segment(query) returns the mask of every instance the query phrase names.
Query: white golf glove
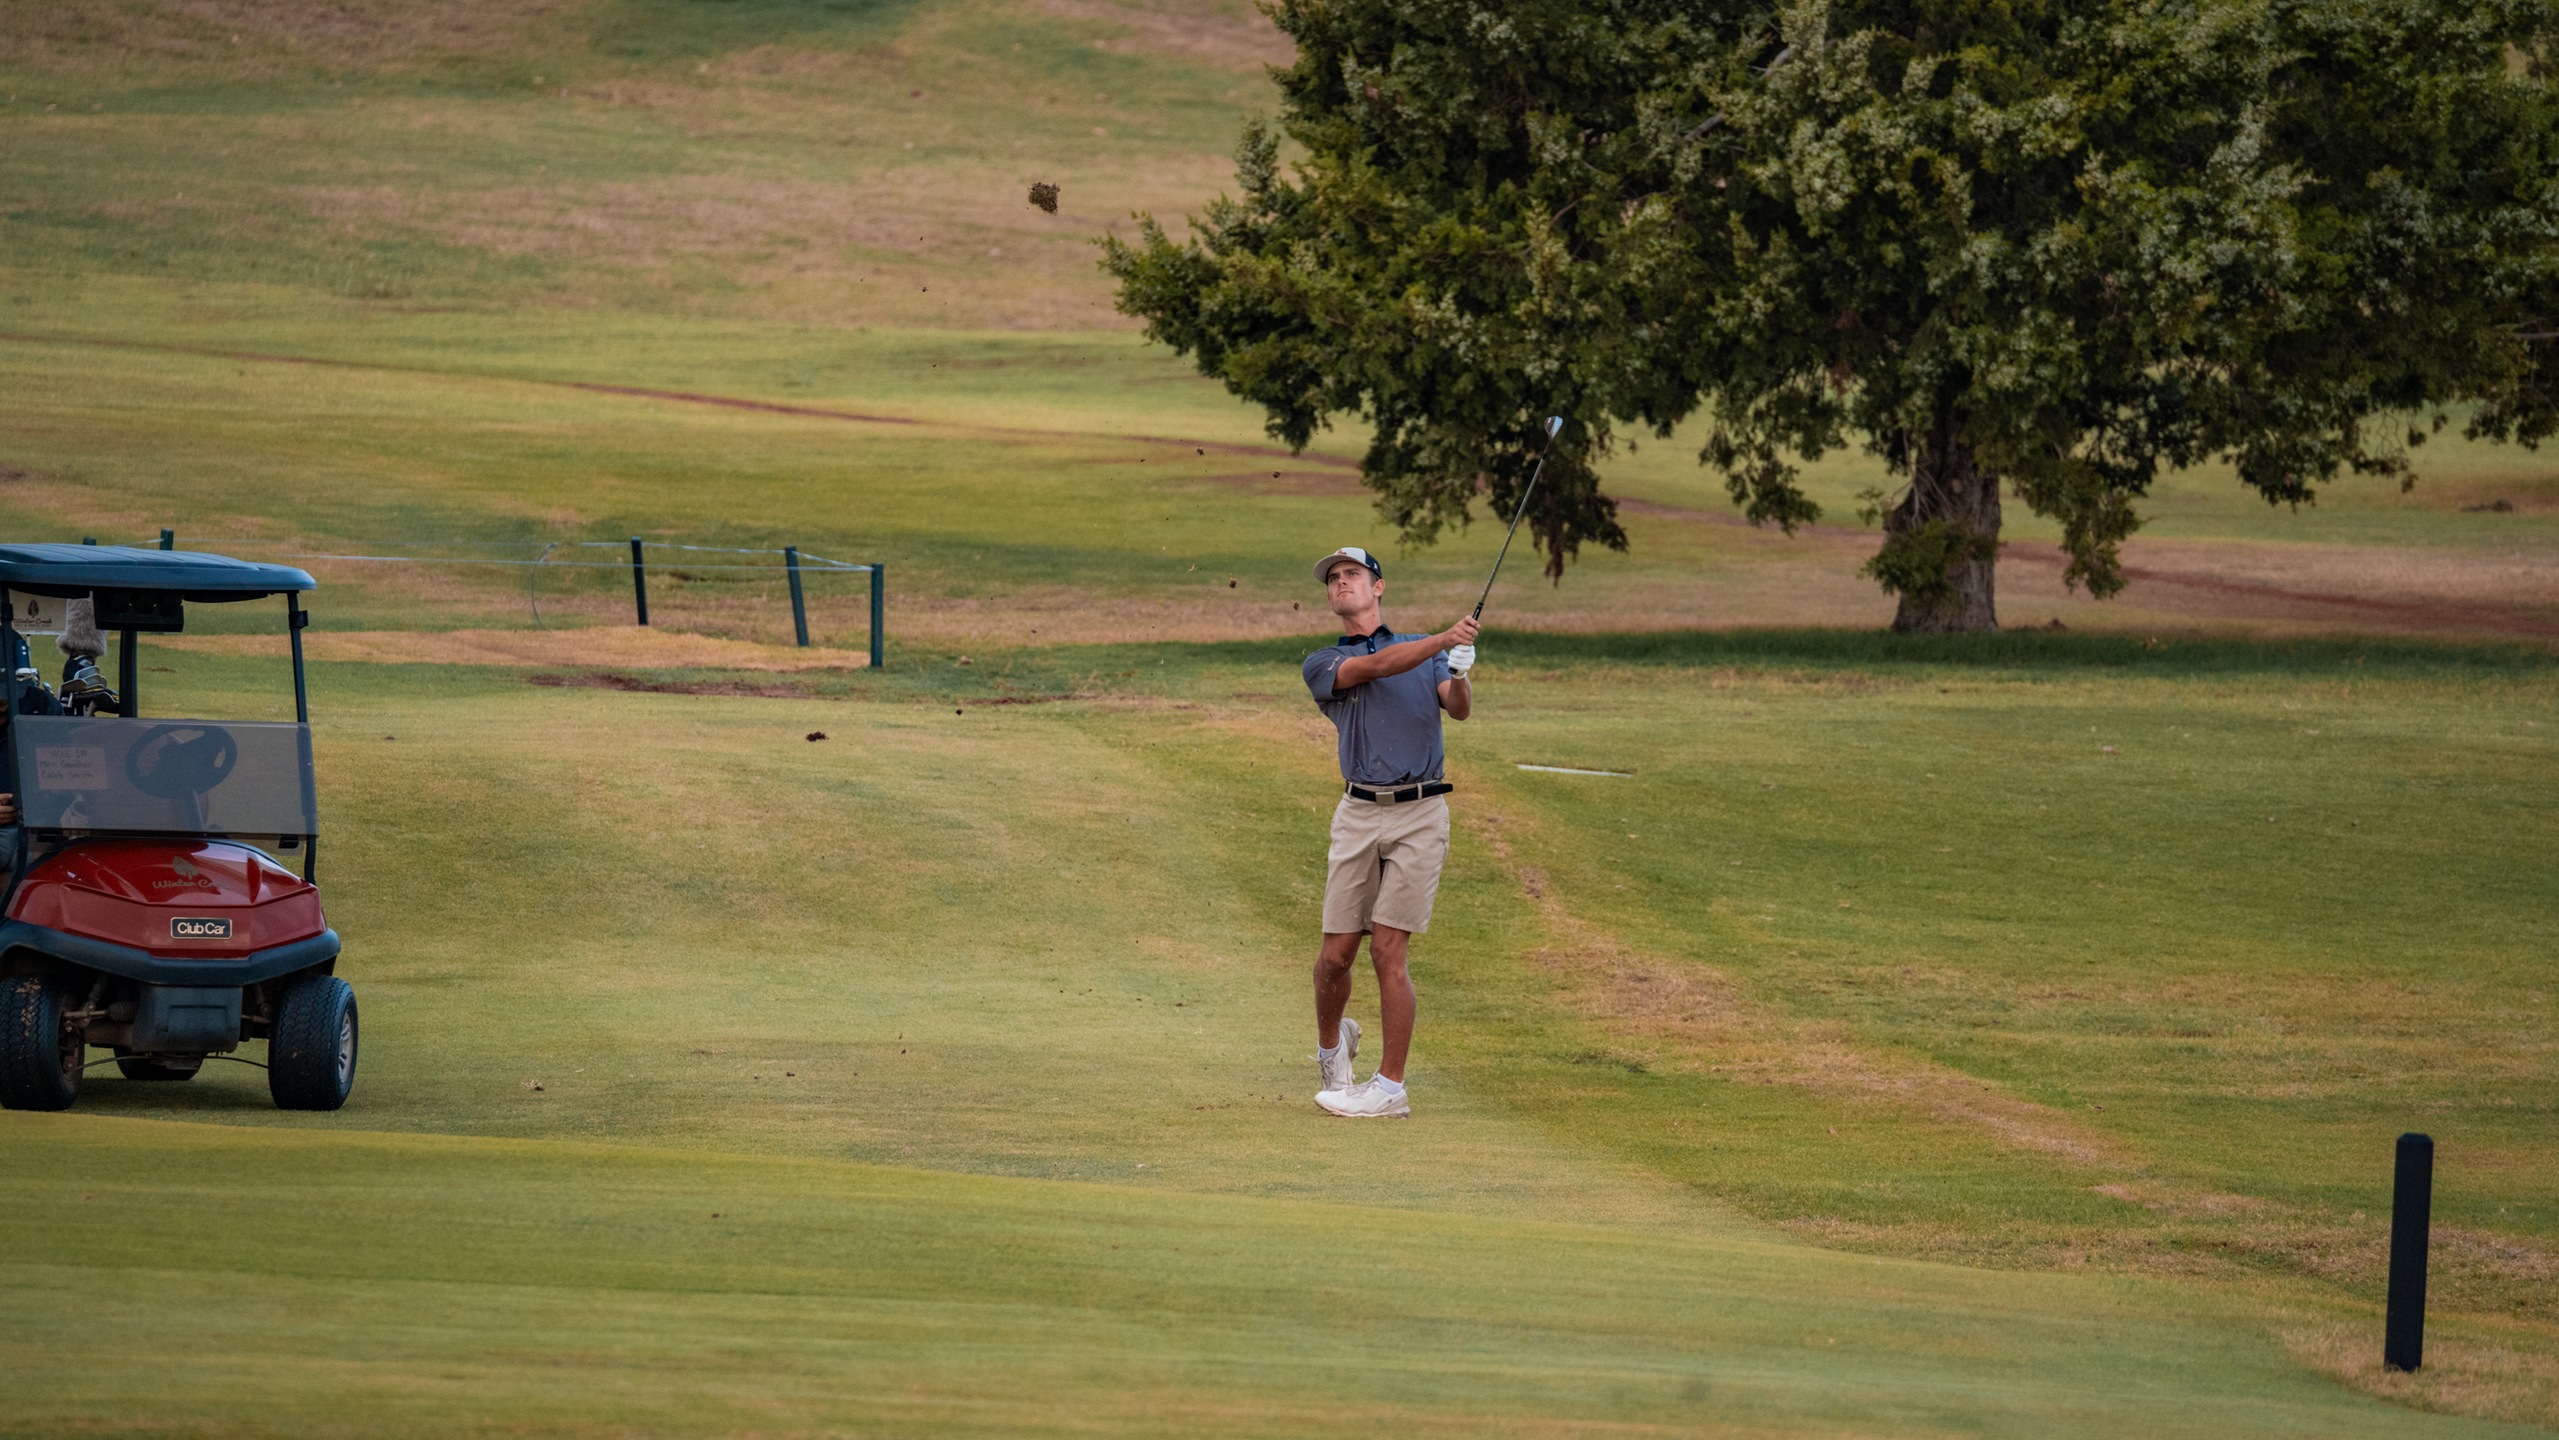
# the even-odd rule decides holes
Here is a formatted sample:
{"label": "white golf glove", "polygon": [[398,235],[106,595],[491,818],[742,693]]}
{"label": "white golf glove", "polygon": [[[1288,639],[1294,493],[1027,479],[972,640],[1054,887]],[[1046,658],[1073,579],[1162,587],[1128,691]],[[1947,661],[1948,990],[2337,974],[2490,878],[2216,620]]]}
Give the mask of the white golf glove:
{"label": "white golf glove", "polygon": [[1453,647],[1447,653],[1447,661],[1452,677],[1465,678],[1476,661],[1476,647],[1470,643]]}

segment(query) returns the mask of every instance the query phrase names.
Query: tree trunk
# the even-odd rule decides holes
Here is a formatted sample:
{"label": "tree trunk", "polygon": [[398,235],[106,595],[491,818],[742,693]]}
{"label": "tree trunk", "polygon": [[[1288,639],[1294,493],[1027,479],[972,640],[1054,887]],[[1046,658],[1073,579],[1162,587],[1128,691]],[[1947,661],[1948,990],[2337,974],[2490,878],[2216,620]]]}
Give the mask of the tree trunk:
{"label": "tree trunk", "polygon": [[1981,469],[1958,421],[1946,420],[1914,454],[1908,493],[1885,517],[1885,551],[1895,578],[1886,582],[1901,593],[1893,631],[1916,633],[1996,632],[1995,571],[2001,513],[1998,477]]}

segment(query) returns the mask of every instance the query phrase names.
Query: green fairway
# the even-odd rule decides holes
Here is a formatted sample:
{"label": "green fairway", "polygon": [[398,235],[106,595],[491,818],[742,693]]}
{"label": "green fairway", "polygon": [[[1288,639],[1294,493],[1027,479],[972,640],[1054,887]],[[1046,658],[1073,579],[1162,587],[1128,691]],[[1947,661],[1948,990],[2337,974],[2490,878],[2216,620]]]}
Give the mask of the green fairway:
{"label": "green fairway", "polygon": [[0,1174],[11,1405],[0,1434],[649,1435],[675,1433],[1286,1435],[1363,1424],[1434,1436],[1582,1434],[1601,1415],[1649,1433],[2311,1436],[2492,1434],[2500,1427],[2391,1412],[2309,1378],[2229,1317],[2142,1282],[2007,1275],[1804,1252],[1743,1237],[1647,1237],[1596,1228],[969,1178],[835,1163],[708,1157],[589,1145],[290,1134],[11,1116],[11,1154],[41,1146],[47,1164]]}
{"label": "green fairway", "polygon": [[[814,681],[801,701],[540,689],[511,672],[343,664],[318,670],[331,901],[369,1017],[363,1086],[334,1119],[273,1112],[254,1071],[224,1066],[187,1088],[96,1082],[87,1115],[604,1140],[1387,1208],[1505,1223],[1571,1218],[1640,1244],[1783,1234],[1876,1253],[2180,1277],[2316,1366],[2368,1382],[2390,1136],[2422,1125],[2443,1145],[2432,1398],[2498,1414],[2536,1414],[2553,1316],[2539,1270],[2554,1247],[2550,994],[2540,971],[2555,815],[2546,799],[2551,662],[2532,655],[2021,640],[1910,653],[1858,637],[1583,642],[1495,637],[1483,714],[1452,738],[1466,804],[1441,925],[1419,947],[1428,1030],[1414,1070],[1421,1122],[1344,1127],[1305,1104],[1304,927],[1315,899],[1329,744],[1290,686],[1291,646],[1021,651],[915,673]],[[181,656],[161,692],[175,708],[247,710],[274,664]],[[505,1229],[551,1223],[541,1189],[490,1182]],[[54,1147],[18,1129],[10,1171],[42,1183]],[[1027,707],[983,700],[1096,685],[1098,698]],[[1519,772],[1519,762],[1626,768],[1628,780]],[[1157,806],[1166,786],[1216,804]]]}
{"label": "green fairway", "polygon": [[[1414,946],[1423,1011],[1409,1124],[1352,1126],[1314,1110],[1308,990],[1334,750],[1296,669],[1328,624],[1307,563],[1344,542],[1384,552],[1398,627],[1438,626],[1475,600],[1497,526],[1406,553],[1358,483],[1356,425],[1291,457],[1221,391],[1114,316],[1091,241],[1141,207],[1177,216],[1227,185],[1237,126],[1269,108],[1277,36],[1242,0],[617,0],[537,6],[314,0],[223,7],[0,5],[0,538],[185,544],[245,554],[545,560],[541,568],[312,558],[321,879],[366,1027],[355,1098],[336,1115],[278,1113],[248,1065],[154,1086],[95,1069],[75,1115],[0,1118],[0,1436],[953,1434],[2480,1435],[2559,1425],[2559,494],[2547,455],[2437,439],[2414,490],[2347,480],[2303,512],[2269,510],[2211,469],[2163,479],[2119,601],[2064,592],[2049,527],[2012,506],[1999,637],[1895,639],[1855,513],[1872,456],[1812,464],[1827,523],[1792,537],[1742,527],[1688,432],[1608,461],[1633,548],[1584,555],[1555,587],[1519,552],[1494,595],[1476,718],[1450,732],[1457,832],[1436,926]],[[143,642],[147,711],[290,718],[274,603],[189,609],[187,635]],[[888,567],[887,668],[866,670],[867,576],[813,572],[814,669],[782,649],[685,660],[630,629],[626,538],[646,536],[656,629],[786,645],[790,615],[776,562],[666,546],[783,547]],[[2439,1141],[2427,1368],[2378,1367],[2392,1138],[2411,1129]],[[1023,203],[1031,179],[1065,187],[1056,217]]]}

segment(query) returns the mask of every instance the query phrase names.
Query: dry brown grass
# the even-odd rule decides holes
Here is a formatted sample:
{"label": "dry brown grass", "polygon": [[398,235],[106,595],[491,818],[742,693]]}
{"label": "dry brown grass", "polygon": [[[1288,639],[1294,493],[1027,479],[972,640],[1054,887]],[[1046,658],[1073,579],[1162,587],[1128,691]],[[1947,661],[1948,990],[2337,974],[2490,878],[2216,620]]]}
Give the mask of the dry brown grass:
{"label": "dry brown grass", "polygon": [[[186,142],[221,164],[180,176],[153,163],[166,115],[95,103],[22,117],[26,136],[97,155],[134,157],[93,191],[47,196],[47,208],[77,226],[112,220],[140,232],[217,229],[238,250],[313,248],[339,267],[384,247],[431,259],[425,277],[382,281],[400,294],[475,295],[495,283],[508,303],[709,312],[801,323],[971,329],[1126,329],[1092,249],[1096,233],[1131,231],[1133,211],[1157,212],[1173,226],[1231,180],[1231,131],[1166,107],[1230,76],[1236,117],[1265,97],[1264,63],[1287,57],[1284,39],[1249,5],[1016,0],[919,7],[859,44],[840,35],[638,60],[616,57],[598,5],[300,0],[103,0],[95,6],[0,0],[0,66],[112,84],[136,76],[321,88],[325,104],[218,109],[197,119]],[[1112,62],[1134,94],[1090,92],[1041,54],[984,54],[998,25],[1149,60],[1142,72]],[[474,96],[419,92],[396,81],[417,73],[470,74]],[[1060,210],[1044,215],[1024,200],[1032,179],[1062,186]]]}
{"label": "dry brown grass", "polygon": [[[2366,634],[2559,642],[2559,602],[2543,607],[2537,597],[2559,581],[2559,558],[2424,551],[2374,564],[2349,545],[2284,546],[2282,586],[2261,583],[2264,547],[2243,542],[2174,542],[2174,551],[2133,550],[2141,562],[2133,588],[2115,601],[2097,601],[2060,585],[2060,564],[2029,546],[2011,547],[2000,567],[2002,615],[2011,628],[2034,628],[2059,618],[2068,628],[2174,636],[2207,633],[2265,635]],[[1894,603],[1860,573],[1873,537],[1849,531],[1786,537],[1742,532],[1693,569],[1584,570],[1559,587],[1505,584],[1490,618],[1497,625],[1562,633],[1818,626],[1876,629],[1890,622]],[[1330,618],[1313,600],[1219,586],[1197,592],[1107,598],[1070,586],[902,605],[899,631],[940,644],[1008,640],[1091,644],[1134,634],[1153,639],[1207,641],[1322,633]],[[1418,623],[1471,606],[1474,590],[1463,583],[1403,582],[1393,596],[1396,613]],[[2399,588],[2384,598],[2364,591],[2377,569],[2387,569]]]}
{"label": "dry brown grass", "polygon": [[[2210,1282],[2249,1297],[2296,1356],[2347,1384],[2405,1404],[2545,1425],[2559,1423],[2559,1251],[2535,1242],[2444,1223],[2435,1227],[2430,1281],[2435,1328],[2426,1371],[2412,1378],[2379,1370],[2375,1317],[2304,1311],[2301,1293],[2267,1286],[2269,1273],[2314,1280],[2325,1294],[2378,1294],[2387,1267],[2386,1237],[2363,1216],[2338,1216],[2255,1196],[2221,1192],[2166,1175],[2150,1156],[2071,1113],[2029,1101],[1923,1057],[1853,1043],[1845,1024],[1804,1018],[1757,996],[1718,967],[1631,947],[1573,911],[1543,870],[1520,860],[1535,824],[1475,811],[1463,823],[1538,909],[1550,941],[1529,957],[1560,985],[1563,1000],[1609,1036],[1608,1059],[1658,1072],[1708,1074],[1735,1085],[1792,1085],[1835,1101],[1840,1113],[1908,1135],[1924,1149],[1933,1130],[2044,1156],[2093,1181],[2086,1188],[2126,1207],[2118,1224],[2018,1220],[1988,1228],[1922,1220],[1881,1223],[1799,1213],[1766,1216],[1780,1228],[1823,1245],[1992,1266],[2170,1276]],[[2327,997],[2350,1011],[2391,1008],[2388,985]],[[2211,1001],[2201,981],[2176,1003]],[[2518,1058],[2517,1078],[2540,1071]]]}
{"label": "dry brown grass", "polygon": [[1294,44],[1254,7],[1231,0],[1216,4],[1174,3],[1170,0],[1038,0],[1037,11],[1063,20],[1099,24],[1108,32],[1094,44],[1113,53],[1169,55],[1241,72],[1258,72],[1262,67],[1287,65],[1294,59]]}
{"label": "dry brown grass", "polygon": [[2404,1404],[2544,1425],[2559,1423],[2559,1252],[2523,1239],[2451,1225],[2434,1226],[2430,1280],[2435,1332],[2426,1373],[2412,1377],[2381,1372],[2373,1319],[2304,1325],[2250,1284],[2271,1270],[2321,1281],[2331,1293],[2378,1293],[2388,1264],[2386,1240],[2376,1225],[2162,1178],[2145,1156],[2073,1117],[1915,1056],[1859,1048],[1833,1023],[1802,1020],[1754,998],[1713,967],[1636,952],[1577,922],[1543,891],[1540,875],[1524,868],[1521,885],[1577,943],[1539,951],[1534,958],[1639,1062],[1654,1070],[1705,1070],[1738,1084],[1792,1085],[1826,1096],[1852,1111],[1882,1111],[2051,1157],[2073,1168],[2118,1176],[2088,1188],[2142,1212],[2118,1226],[2017,1222],[1989,1229],[1923,1221],[1879,1224],[1828,1216],[1770,1216],[1783,1229],[1823,1245],[1994,1266],[2182,1277],[2238,1286],[2258,1297],[2293,1353],[2349,1385]]}
{"label": "dry brown grass", "polygon": [[[603,626],[568,630],[306,631],[305,651],[312,660],[405,664],[453,664],[519,667],[607,666],[652,669],[692,668],[773,672],[856,669],[868,666],[865,652],[765,645],[639,626]],[[153,643],[178,650],[227,655],[282,656],[288,643],[282,635],[176,635],[156,638]]]}
{"label": "dry brown grass", "polygon": [[[2124,547],[2129,589],[2123,605],[2190,623],[2236,623],[2264,630],[2353,630],[2373,633],[2559,640],[2559,554],[2538,546],[2498,551],[2215,540],[2136,539]],[[2023,604],[2071,599],[2059,582],[2063,559],[2047,545],[2012,545],[2002,555],[2001,586]]]}
{"label": "dry brown grass", "polygon": [[[1982,1131],[2004,1144],[2088,1166],[2129,1169],[2135,1164],[2116,1142],[2065,1113],[2010,1096],[1983,1082],[1918,1057],[1863,1051],[1848,1043],[1846,1027],[1833,1022],[1806,1020],[1756,999],[1714,966],[1641,953],[1571,912],[1536,866],[1513,865],[1514,877],[1560,943],[1532,951],[1532,960],[1564,984],[1581,1009],[1635,1048],[1648,1068],[1716,1072],[1736,1083],[1788,1084],[1859,1102],[1878,1102],[1946,1124]],[[1477,840],[1499,861],[1515,859],[1501,816],[1469,813],[1466,822]]]}
{"label": "dry brown grass", "polygon": [[[2559,641],[2559,550],[2523,543],[2502,550],[2135,537],[2123,547],[2130,587],[2114,600],[2098,601],[2061,583],[2065,559],[2050,541],[2011,539],[2002,548],[1997,581],[2001,617],[2013,629],[2059,621],[2072,628],[2182,632],[2204,630],[2264,634],[2343,633]],[[1702,605],[1688,607],[1707,628],[1737,625],[1870,624],[1892,607],[1857,570],[1873,553],[1879,537],[1870,530],[1828,524],[1803,527],[1793,535],[1749,528],[1736,515],[1643,501],[1623,501],[1624,514],[1659,525],[1720,528],[1750,537],[1724,546],[1743,556],[1804,571],[1789,584],[1714,595],[1711,620]],[[1574,621],[1555,628],[1607,629],[1620,627]]]}
{"label": "dry brown grass", "polygon": [[2348,1386],[2412,1408],[2496,1419],[2548,1428],[2559,1428],[2559,1355],[2546,1328],[2467,1316],[2430,1314],[2422,1368],[2413,1373],[2383,1369],[2378,1341],[2382,1318],[2377,1306],[2351,1314],[2305,1311],[2276,1304],[2271,1317],[2275,1332],[2296,1360]]}
{"label": "dry brown grass", "polygon": [[[2019,1099],[1988,1083],[1918,1057],[1851,1045],[1844,1024],[1803,1019],[1757,998],[1712,966],[1633,951],[1568,912],[1534,868],[1523,867],[1518,881],[1568,943],[1536,951],[1536,960],[1564,983],[1579,1009],[1605,1025],[1651,1069],[1713,1073],[1740,1084],[1780,1084],[1978,1134],[2005,1146],[2047,1155],[2104,1178],[2088,1188],[2144,1213],[2139,1226],[2015,1233],[1988,1239],[1978,1233],[1805,1219],[1782,1222],[1831,1243],[1957,1258],[2071,1267],[2093,1265],[2133,1272],[2237,1276],[2267,1265],[2361,1289],[2378,1284],[2386,1249],[2375,1227],[2251,1196],[2214,1191],[2160,1176],[2148,1157],[2070,1113]],[[2435,1230],[2435,1294],[2438,1305],[2546,1325],[2559,1340],[2559,1252],[2518,1238],[2440,1224]],[[1507,859],[1498,821],[1478,826],[1486,848]],[[2517,1079],[2540,1073],[2529,1057],[2516,1057]]]}
{"label": "dry brown grass", "polygon": [[1093,181],[1073,186],[1071,211],[1062,219],[1043,215],[1022,199],[1035,165],[945,163],[931,168],[871,168],[834,181],[793,177],[702,174],[629,181],[500,186],[471,190],[425,190],[393,182],[308,187],[279,198],[346,234],[414,233],[491,254],[563,262],[585,277],[586,287],[662,284],[694,275],[757,297],[748,308],[780,318],[821,314],[840,324],[1027,330],[1127,328],[1094,261],[1093,232],[1125,227],[1128,210],[1177,209],[1223,180],[1227,162],[1205,156],[1151,165],[1131,183]]}
{"label": "dry brown grass", "polygon": [[1606,1025],[1649,1070],[1713,1072],[1736,1084],[1787,1084],[1858,1104],[1878,1104],[1943,1125],[1973,1130],[2012,1147],[2058,1158],[2075,1165],[2131,1172],[2138,1163],[2113,1140],[2060,1111],[2016,1098],[1957,1071],[1916,1057],[1863,1050],[1851,1044],[1843,1024],[1801,1019],[1753,998],[1714,967],[1635,952],[1574,919],[1544,890],[1534,869],[1521,872],[1522,890],[1545,906],[1549,922],[1576,942],[1532,952],[1536,964],[1563,983],[1581,1010]]}
{"label": "dry brown grass", "polygon": [[321,63],[378,68],[434,57],[499,55],[513,52],[549,17],[577,7],[562,0],[523,0],[503,7],[460,0],[171,0],[153,5],[126,0],[67,5],[53,0],[9,0],[0,6],[0,61],[56,70],[146,64],[158,67],[195,63],[233,73],[265,71],[283,63]]}

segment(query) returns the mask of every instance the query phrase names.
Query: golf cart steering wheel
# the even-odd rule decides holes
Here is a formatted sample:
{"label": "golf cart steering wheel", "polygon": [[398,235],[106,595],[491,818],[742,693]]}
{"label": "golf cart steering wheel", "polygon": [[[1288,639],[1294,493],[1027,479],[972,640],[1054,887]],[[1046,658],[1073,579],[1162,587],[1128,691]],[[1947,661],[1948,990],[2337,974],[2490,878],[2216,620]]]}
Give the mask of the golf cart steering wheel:
{"label": "golf cart steering wheel", "polygon": [[202,795],[219,785],[230,774],[238,758],[237,742],[227,730],[212,726],[179,723],[155,726],[129,749],[124,766],[129,781],[145,793],[164,799],[182,799]]}

